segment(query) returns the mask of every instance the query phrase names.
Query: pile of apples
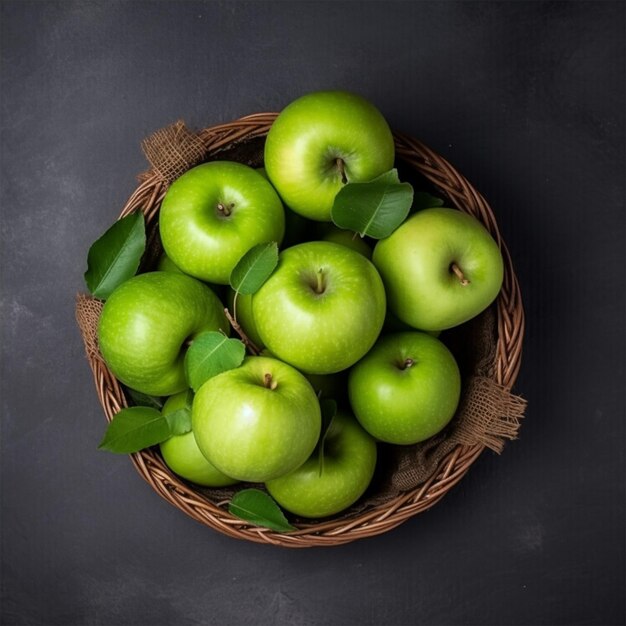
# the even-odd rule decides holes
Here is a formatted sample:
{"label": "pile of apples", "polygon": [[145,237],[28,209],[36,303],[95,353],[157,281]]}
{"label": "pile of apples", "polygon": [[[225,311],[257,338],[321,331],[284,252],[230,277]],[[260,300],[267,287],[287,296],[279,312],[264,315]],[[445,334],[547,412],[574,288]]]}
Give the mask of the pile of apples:
{"label": "pile of apples", "polygon": [[[437,336],[439,332],[464,323],[488,307],[501,289],[504,263],[497,243],[476,219],[458,210],[439,206],[413,212],[388,236],[375,241],[338,228],[330,222],[335,195],[346,185],[371,180],[394,168],[394,142],[389,126],[378,109],[356,94],[328,91],[308,94],[289,104],[276,119],[265,140],[264,171],[226,160],[206,162],[191,169],[171,184],[159,211],[159,230],[165,254],[157,268],[124,281],[105,302],[98,328],[100,351],[111,372],[127,387],[152,396],[168,397],[163,411],[184,407],[190,386],[183,367],[184,354],[195,338],[205,331],[240,332],[249,351],[240,365],[207,379],[192,397],[192,430],[160,443],[163,459],[176,474],[198,485],[221,487],[239,482],[262,483],[281,507],[300,517],[317,518],[335,515],[361,498],[375,473],[378,443],[406,445],[424,441],[442,430],[456,413],[461,391],[461,376],[453,355]],[[250,249],[267,241],[279,244],[278,265],[254,294],[235,293],[229,286],[232,270]],[[347,398],[323,428],[321,401],[340,396],[347,385]]]}

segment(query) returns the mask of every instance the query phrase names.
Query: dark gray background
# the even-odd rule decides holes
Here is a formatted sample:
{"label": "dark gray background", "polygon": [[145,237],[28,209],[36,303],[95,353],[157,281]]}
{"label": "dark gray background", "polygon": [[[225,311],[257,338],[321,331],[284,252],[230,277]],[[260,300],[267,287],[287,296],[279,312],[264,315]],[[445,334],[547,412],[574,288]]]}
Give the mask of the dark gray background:
{"label": "dark gray background", "polygon": [[[625,615],[624,438],[624,134],[625,10],[621,2],[270,2],[1,2],[2,91],[2,624],[284,624],[623,624]],[[523,367],[516,389],[530,401],[521,435],[500,457],[486,452],[442,503],[385,535],[330,549],[292,551],[235,541],[196,523],[160,499],[136,473],[128,459],[95,450],[105,426],[74,319],[74,294],[82,289],[87,248],[116,217],[146,166],[139,145],[144,136],[180,118],[196,129],[262,110],[278,110],[304,92],[325,88],[355,90],[376,103],[394,127],[422,139],[461,170],[491,202],[520,277],[528,321]]]}

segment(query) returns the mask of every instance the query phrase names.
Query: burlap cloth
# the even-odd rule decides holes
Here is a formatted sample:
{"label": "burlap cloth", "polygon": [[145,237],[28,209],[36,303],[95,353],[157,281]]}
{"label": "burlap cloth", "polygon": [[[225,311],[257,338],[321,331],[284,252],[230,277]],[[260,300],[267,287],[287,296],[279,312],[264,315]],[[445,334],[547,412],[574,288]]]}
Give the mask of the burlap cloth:
{"label": "burlap cloth", "polygon": [[[347,511],[347,515],[384,503],[401,493],[418,487],[432,477],[445,457],[459,445],[469,446],[480,445],[500,454],[506,441],[516,439],[527,402],[497,382],[494,373],[497,333],[496,311],[493,305],[469,322],[442,334],[440,338],[451,349],[459,364],[463,380],[461,400],[455,416],[443,431],[425,442],[409,446],[396,446],[379,443],[379,460],[375,476],[366,494],[357,504]],[[202,161],[221,159],[231,159],[256,167],[262,166],[264,137],[238,143],[210,155],[205,154],[204,142],[197,135],[189,131],[181,121],[155,133],[143,142],[142,148],[151,166],[150,170],[139,175],[139,180],[146,180],[155,176],[167,186],[184,172]],[[98,346],[97,327],[103,302],[80,293],[76,300],[76,318],[83,339],[88,360],[93,369],[96,361],[103,362]],[[139,271],[153,269],[162,250],[158,234],[158,224],[156,219],[149,224],[148,246]],[[210,498],[218,502],[230,498],[237,488],[205,489],[193,487]]]}

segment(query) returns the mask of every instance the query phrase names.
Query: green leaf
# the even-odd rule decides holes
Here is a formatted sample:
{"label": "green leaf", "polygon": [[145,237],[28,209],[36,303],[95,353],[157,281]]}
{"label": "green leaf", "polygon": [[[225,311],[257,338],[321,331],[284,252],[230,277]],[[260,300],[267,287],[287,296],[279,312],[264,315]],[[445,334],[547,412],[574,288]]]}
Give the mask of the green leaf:
{"label": "green leaf", "polygon": [[354,231],[363,236],[369,236],[376,239],[381,239],[388,236],[406,219],[413,201],[413,189],[410,184],[400,182],[395,168],[368,182],[349,183],[342,187],[335,197],[334,203],[331,211],[331,220],[340,228]]}
{"label": "green leaf", "polygon": [[257,489],[251,488],[245,489],[236,493],[229,504],[229,512],[239,518],[258,526],[262,526],[280,532],[288,532],[296,528],[289,524],[282,511],[273,499],[266,493]]}
{"label": "green leaf", "polygon": [[412,210],[419,211],[424,209],[442,206],[444,205],[444,201],[440,198],[433,196],[426,192],[416,192],[414,195]]}
{"label": "green leaf", "polygon": [[192,420],[191,411],[186,407],[164,415],[165,419],[166,419],[171,436],[184,434],[192,430]]}
{"label": "green leaf", "polygon": [[126,390],[136,406],[142,406],[154,408],[159,410],[163,408],[164,402],[162,398],[148,395],[128,387],[125,387]]}
{"label": "green leaf", "polygon": [[115,288],[123,282],[135,275],[146,246],[145,221],[143,213],[137,211],[115,222],[90,248],[87,261],[88,267],[84,275],[87,286],[93,296],[102,299],[108,298]]}
{"label": "green leaf", "polygon": [[245,347],[242,341],[233,338],[229,338],[219,332],[210,331],[199,334],[192,342],[186,353],[184,363],[186,378],[191,388],[197,392],[204,382],[222,372],[238,367],[243,361],[245,354]]}
{"label": "green leaf", "polygon": [[275,242],[266,242],[255,246],[245,253],[233,269],[230,276],[230,284],[233,290],[244,295],[250,295],[258,291],[263,284],[273,272],[278,262],[278,244]]}
{"label": "green leaf", "polygon": [[320,401],[321,417],[322,422],[319,442],[318,447],[319,473],[320,477],[322,475],[324,466],[324,446],[326,437],[334,418],[337,413],[337,404],[335,400],[329,398],[325,398]]}
{"label": "green leaf", "polygon": [[98,448],[122,454],[133,453],[157,444],[169,438],[171,434],[167,419],[158,411],[153,408],[137,406],[123,409],[115,415],[108,426],[103,439]]}

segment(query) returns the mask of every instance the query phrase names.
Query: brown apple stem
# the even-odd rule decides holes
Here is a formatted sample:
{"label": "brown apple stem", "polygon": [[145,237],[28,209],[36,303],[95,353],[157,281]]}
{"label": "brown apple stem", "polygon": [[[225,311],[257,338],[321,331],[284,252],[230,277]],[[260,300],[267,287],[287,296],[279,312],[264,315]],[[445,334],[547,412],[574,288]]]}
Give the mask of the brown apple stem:
{"label": "brown apple stem", "polygon": [[404,368],[402,369],[407,369],[413,366],[415,362],[414,361],[414,360],[410,358],[406,358],[404,362]]}
{"label": "brown apple stem", "polygon": [[450,269],[459,279],[461,285],[463,286],[467,286],[470,282],[465,276],[463,272],[460,267],[455,263],[457,262],[453,262]]}
{"label": "brown apple stem", "polygon": [[226,309],[225,307],[224,312],[230,324],[233,329],[239,336],[251,355],[255,356],[259,355],[261,351],[254,343],[245,333],[234,317],[231,314],[227,307]]}
{"label": "brown apple stem", "polygon": [[275,390],[277,388],[278,384],[273,378],[271,374],[272,373],[266,373],[264,376],[264,386],[269,389],[271,390]]}
{"label": "brown apple stem", "polygon": [[338,170],[341,176],[342,183],[345,184],[348,182],[347,179],[345,172],[345,164],[343,160],[339,157],[337,157],[335,161]]}
{"label": "brown apple stem", "polygon": [[234,203],[232,203],[228,205],[225,204],[220,202],[217,206],[217,211],[221,214],[226,217],[230,216],[233,208],[234,208]]}

